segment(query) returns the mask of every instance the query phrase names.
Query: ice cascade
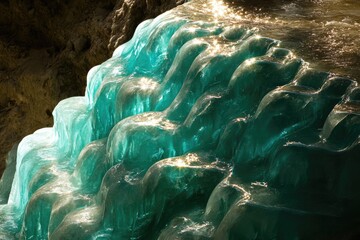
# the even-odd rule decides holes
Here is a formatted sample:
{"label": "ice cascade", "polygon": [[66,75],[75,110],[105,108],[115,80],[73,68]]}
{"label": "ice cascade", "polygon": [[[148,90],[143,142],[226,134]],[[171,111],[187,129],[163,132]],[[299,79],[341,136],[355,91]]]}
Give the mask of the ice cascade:
{"label": "ice cascade", "polygon": [[66,99],[60,102],[54,110],[54,127],[41,129],[24,138],[8,159],[8,167],[0,183],[0,239],[258,239],[333,239],[355,230],[360,221],[360,173],[360,143],[360,89],[355,81],[309,68],[308,64],[280,45],[279,41],[261,36],[255,29],[219,21],[213,18],[198,20],[180,13],[191,5],[185,5],[139,25],[132,39],[118,48],[110,59],[88,71],[86,96]]}

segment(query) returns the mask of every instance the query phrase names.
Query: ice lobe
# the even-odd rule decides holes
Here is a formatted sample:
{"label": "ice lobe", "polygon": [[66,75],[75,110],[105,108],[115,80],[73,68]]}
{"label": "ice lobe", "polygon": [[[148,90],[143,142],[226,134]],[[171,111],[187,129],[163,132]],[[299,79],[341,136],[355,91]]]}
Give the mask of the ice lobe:
{"label": "ice lobe", "polygon": [[[118,48],[110,59],[89,71],[86,96],[66,99],[59,103],[54,112],[54,127],[39,130],[23,139],[17,150],[16,169],[9,197],[1,190],[0,197],[7,204],[0,205],[0,238],[32,239],[322,239],[354,232],[359,222],[359,170],[360,90],[355,81],[312,69],[288,50],[281,48],[278,41],[259,36],[254,29],[211,21],[195,21],[171,11],[153,20],[146,21],[139,25],[132,39]],[[6,184],[9,180],[4,178],[0,184]]]}

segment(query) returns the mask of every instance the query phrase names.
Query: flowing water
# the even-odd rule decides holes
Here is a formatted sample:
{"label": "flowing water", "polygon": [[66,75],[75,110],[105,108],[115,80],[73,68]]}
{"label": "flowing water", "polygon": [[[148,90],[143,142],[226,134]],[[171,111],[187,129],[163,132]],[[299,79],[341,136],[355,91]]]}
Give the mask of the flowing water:
{"label": "flowing water", "polygon": [[360,160],[360,96],[358,63],[359,59],[359,4],[349,1],[265,1],[235,1],[194,0],[139,25],[132,39],[118,48],[110,59],[88,71],[86,95],[62,100],[54,110],[54,127],[39,130],[23,139],[8,161],[8,166],[0,183],[0,239],[252,239],[355,239],[359,238],[360,210]]}
{"label": "flowing water", "polygon": [[296,54],[311,64],[311,67],[321,70],[328,71],[350,77],[359,81],[360,75],[360,1],[352,0],[270,0],[266,1],[258,0],[249,1],[243,0],[234,1],[226,0],[224,1],[195,1],[194,7],[185,12],[190,15],[194,14],[197,19],[201,14],[205,18],[216,18],[227,23],[243,25],[249,27],[253,27],[257,29],[261,35],[281,40],[283,47],[290,49]]}

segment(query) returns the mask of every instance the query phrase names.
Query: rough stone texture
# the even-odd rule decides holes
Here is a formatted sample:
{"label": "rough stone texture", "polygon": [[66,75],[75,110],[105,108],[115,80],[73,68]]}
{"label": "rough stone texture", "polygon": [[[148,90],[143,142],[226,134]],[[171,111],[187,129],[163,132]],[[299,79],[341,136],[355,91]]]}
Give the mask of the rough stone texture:
{"label": "rough stone texture", "polygon": [[83,95],[86,83],[86,74],[91,67],[100,63],[109,57],[117,46],[130,39],[137,25],[145,19],[152,18],[184,2],[184,0],[75,0],[56,0],[52,1],[38,0],[6,0],[0,2],[0,147],[0,176],[5,166],[6,155],[13,145],[27,135],[40,128],[52,125],[52,110],[61,99],[77,95]]}
{"label": "rough stone texture", "polygon": [[117,2],[116,9],[117,9],[114,13],[111,36],[109,43],[109,48],[112,49],[131,38],[132,35],[136,27],[145,19],[152,18],[160,14],[185,2],[185,0],[140,0],[133,4],[133,0],[123,0]]}

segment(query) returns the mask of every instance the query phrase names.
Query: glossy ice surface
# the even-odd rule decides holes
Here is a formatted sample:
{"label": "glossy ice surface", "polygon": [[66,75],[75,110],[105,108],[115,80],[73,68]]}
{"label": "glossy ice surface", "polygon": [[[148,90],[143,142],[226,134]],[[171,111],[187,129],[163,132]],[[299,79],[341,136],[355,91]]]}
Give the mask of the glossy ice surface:
{"label": "glossy ice surface", "polygon": [[[359,222],[360,180],[359,142],[360,124],[360,89],[355,81],[310,68],[308,64],[280,45],[279,41],[261,36],[257,29],[236,22],[226,6],[216,1],[194,1],[140,24],[132,40],[118,48],[110,59],[89,71],[86,97],[73,97],[60,102],[54,111],[54,127],[41,129],[23,139],[18,148],[15,163],[14,151],[10,157],[8,170],[0,183],[0,239],[268,239],[335,239],[356,233]],[[212,14],[198,13],[194,10],[207,3]],[[16,170],[10,192],[11,174],[16,164]]]}

